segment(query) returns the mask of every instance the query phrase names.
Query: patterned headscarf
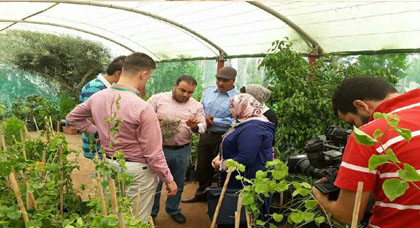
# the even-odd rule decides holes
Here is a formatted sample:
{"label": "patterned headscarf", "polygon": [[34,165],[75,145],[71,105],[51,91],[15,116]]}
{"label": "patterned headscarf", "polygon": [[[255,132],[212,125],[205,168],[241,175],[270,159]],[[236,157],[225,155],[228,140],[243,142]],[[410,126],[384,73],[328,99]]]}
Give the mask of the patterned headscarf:
{"label": "patterned headscarf", "polygon": [[263,105],[251,95],[246,93],[242,93],[235,96],[230,99],[230,105],[236,115],[236,117],[239,121],[240,123],[253,119],[257,119],[263,121],[268,121],[268,119],[264,116],[263,115]]}

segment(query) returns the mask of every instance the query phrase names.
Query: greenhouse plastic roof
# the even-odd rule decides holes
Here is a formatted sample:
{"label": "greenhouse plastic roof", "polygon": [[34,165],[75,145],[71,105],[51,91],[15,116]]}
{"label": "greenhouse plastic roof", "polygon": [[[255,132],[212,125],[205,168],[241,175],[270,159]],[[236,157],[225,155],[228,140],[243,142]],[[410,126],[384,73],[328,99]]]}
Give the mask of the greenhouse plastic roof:
{"label": "greenhouse plastic roof", "polygon": [[293,41],[295,50],[306,54],[318,52],[341,54],[372,52],[383,50],[390,50],[390,52],[419,52],[420,46],[420,2],[386,2],[378,1],[318,2],[311,1],[307,2],[236,2],[219,1],[215,2],[151,1],[119,1],[115,2],[105,1],[84,2],[80,1],[48,1],[32,2],[0,0],[0,33],[13,29],[37,31],[58,34],[66,34],[100,42],[109,48],[114,56],[139,51],[149,54],[157,61],[181,58],[217,58],[221,55],[228,58],[243,56],[256,56],[266,53],[273,41],[288,38]]}

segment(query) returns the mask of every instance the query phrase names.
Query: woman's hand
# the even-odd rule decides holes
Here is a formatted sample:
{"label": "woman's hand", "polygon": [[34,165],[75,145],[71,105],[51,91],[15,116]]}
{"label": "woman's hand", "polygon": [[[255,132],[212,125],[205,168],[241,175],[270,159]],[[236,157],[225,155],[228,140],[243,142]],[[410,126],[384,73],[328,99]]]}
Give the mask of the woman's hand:
{"label": "woman's hand", "polygon": [[220,168],[220,163],[221,163],[220,159],[220,155],[217,155],[212,161],[212,167],[218,169]]}

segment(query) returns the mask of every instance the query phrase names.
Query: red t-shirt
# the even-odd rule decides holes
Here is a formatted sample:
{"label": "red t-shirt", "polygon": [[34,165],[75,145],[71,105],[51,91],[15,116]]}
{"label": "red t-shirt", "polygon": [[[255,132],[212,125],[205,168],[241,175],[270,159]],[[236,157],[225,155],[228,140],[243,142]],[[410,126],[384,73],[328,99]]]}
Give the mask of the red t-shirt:
{"label": "red t-shirt", "polygon": [[[420,88],[381,103],[374,112],[389,113],[393,113],[400,117],[399,127],[405,128],[411,130],[412,134],[412,140],[408,143],[393,130],[389,130],[382,140],[384,151],[379,143],[371,146],[366,146],[358,144],[355,139],[353,134],[349,137],[335,185],[340,188],[352,191],[357,191],[357,182],[364,181],[364,187],[363,191],[372,191],[375,199],[375,204],[372,211],[372,216],[368,227],[377,228],[407,228],[411,227],[416,228],[420,228],[420,191],[410,184],[405,194],[397,198],[392,202],[385,196],[382,186],[384,181],[393,177],[398,177],[397,168],[391,164],[385,164],[379,167],[375,170],[369,173],[368,164],[369,158],[374,154],[384,154],[387,148],[391,148],[399,160],[403,163],[411,164],[419,173],[420,166]],[[369,123],[359,128],[363,131],[372,136],[376,129],[380,129],[383,133],[387,127],[387,122],[383,119],[374,120],[372,115]],[[420,182],[415,182],[416,186],[420,186]]]}

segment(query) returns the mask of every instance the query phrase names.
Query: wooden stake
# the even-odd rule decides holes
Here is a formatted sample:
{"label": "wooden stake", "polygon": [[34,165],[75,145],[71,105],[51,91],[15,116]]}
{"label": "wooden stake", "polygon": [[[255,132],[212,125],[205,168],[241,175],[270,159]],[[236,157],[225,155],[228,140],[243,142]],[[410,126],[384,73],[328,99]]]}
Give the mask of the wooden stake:
{"label": "wooden stake", "polygon": [[101,201],[102,213],[105,217],[108,216],[107,210],[106,203],[104,196],[103,190],[102,189],[100,173],[98,172],[96,177],[97,183],[97,188],[99,195]]}
{"label": "wooden stake", "polygon": [[117,214],[119,222],[119,227],[121,228],[125,228],[125,224],[124,219],[122,215],[123,214],[118,211],[118,207],[116,191],[115,181],[112,179],[110,179],[109,183],[110,187],[111,201],[114,215],[115,214]]}
{"label": "wooden stake", "polygon": [[247,228],[252,228],[252,223],[249,212],[248,211],[246,207],[245,208],[245,213],[247,224]]}
{"label": "wooden stake", "polygon": [[33,117],[32,115],[33,119],[37,132],[40,133],[40,131],[36,120],[34,116]]}
{"label": "wooden stake", "polygon": [[139,213],[140,209],[140,196],[141,190],[141,186],[139,183],[138,188],[138,190],[136,200],[135,215],[137,217]]}
{"label": "wooden stake", "polygon": [[20,133],[21,141],[23,145],[23,147],[22,147],[24,159],[27,160],[26,151],[25,144],[26,140],[24,136],[24,130],[22,129],[20,129]]}
{"label": "wooden stake", "polygon": [[241,213],[242,205],[242,194],[240,194],[238,198],[237,207],[237,209],[235,215],[235,228],[239,228],[240,224]]}
{"label": "wooden stake", "polygon": [[2,143],[2,147],[3,151],[7,151],[7,147],[5,137],[4,135],[0,135],[1,141]]}
{"label": "wooden stake", "polygon": [[12,135],[12,137],[14,140],[15,144],[19,143],[18,142],[15,136],[16,135]]}
{"label": "wooden stake", "polygon": [[62,156],[63,152],[62,149],[62,145],[60,145],[59,148],[58,158],[59,166],[59,171],[60,181],[61,183],[59,189],[59,197],[60,213],[63,217],[64,213],[64,187],[63,180],[64,182],[63,165]]}
{"label": "wooden stake", "polygon": [[36,201],[32,192],[28,191],[29,185],[29,184],[26,179],[22,170],[20,170],[19,173],[20,174],[25,185],[27,190],[26,191],[26,207],[27,209],[31,209],[34,208],[37,212],[38,210],[38,209]]}
{"label": "wooden stake", "polygon": [[9,179],[11,186],[12,190],[14,191],[21,214],[24,221],[26,224],[29,220],[29,218],[28,216],[24,205],[22,199],[19,189],[19,186],[16,180],[15,176],[13,172],[12,171],[9,175]]}
{"label": "wooden stake", "polygon": [[155,228],[154,222],[152,216],[149,216],[148,219],[150,227],[149,225],[150,228]]}
{"label": "wooden stake", "polygon": [[232,167],[229,167],[227,174],[222,190],[218,203],[216,207],[215,212],[213,216],[213,219],[210,228],[215,228],[216,224],[216,222],[220,209],[227,187],[229,181],[232,173],[233,169]]}
{"label": "wooden stake", "polygon": [[361,199],[363,191],[363,182],[358,182],[358,186],[356,194],[354,207],[352,220],[351,227],[352,228],[357,228],[358,222],[358,217],[361,203]]}
{"label": "wooden stake", "polygon": [[56,132],[59,133],[60,131],[60,121],[57,120],[56,128]]}
{"label": "wooden stake", "polygon": [[27,139],[31,140],[31,137],[27,128],[26,124],[25,123],[24,128],[26,135]]}

